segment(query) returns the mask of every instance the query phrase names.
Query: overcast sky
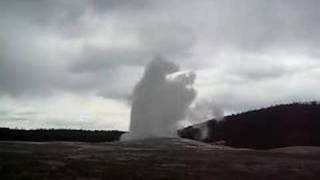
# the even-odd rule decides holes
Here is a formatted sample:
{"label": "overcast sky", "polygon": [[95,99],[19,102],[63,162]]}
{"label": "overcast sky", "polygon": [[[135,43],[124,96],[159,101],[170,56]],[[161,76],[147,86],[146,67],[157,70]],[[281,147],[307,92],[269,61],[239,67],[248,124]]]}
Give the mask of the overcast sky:
{"label": "overcast sky", "polygon": [[116,129],[127,130],[129,122],[130,102],[130,94],[135,84],[141,76],[145,64],[157,55],[161,55],[178,64],[184,69],[197,72],[196,88],[199,98],[211,99],[221,106],[227,114],[282,103],[298,101],[320,100],[320,17],[320,0],[192,0],[40,0],[0,0],[0,126],[24,128],[72,128],[95,129]]}

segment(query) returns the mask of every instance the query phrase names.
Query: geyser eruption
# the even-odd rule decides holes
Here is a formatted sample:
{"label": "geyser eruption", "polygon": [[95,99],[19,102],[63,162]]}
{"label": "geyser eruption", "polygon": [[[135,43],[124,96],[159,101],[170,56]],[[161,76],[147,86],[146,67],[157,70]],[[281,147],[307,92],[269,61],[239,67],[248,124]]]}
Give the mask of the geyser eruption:
{"label": "geyser eruption", "polygon": [[130,132],[126,134],[122,137],[122,140],[135,139],[140,139],[152,137],[172,137],[177,136],[176,131],[179,121],[183,119],[190,105],[195,98],[196,92],[193,87],[193,84],[196,77],[193,72],[184,72],[180,71],[178,65],[168,61],[161,57],[157,57],[147,65],[143,76],[139,83],[136,86],[133,92],[131,113]]}

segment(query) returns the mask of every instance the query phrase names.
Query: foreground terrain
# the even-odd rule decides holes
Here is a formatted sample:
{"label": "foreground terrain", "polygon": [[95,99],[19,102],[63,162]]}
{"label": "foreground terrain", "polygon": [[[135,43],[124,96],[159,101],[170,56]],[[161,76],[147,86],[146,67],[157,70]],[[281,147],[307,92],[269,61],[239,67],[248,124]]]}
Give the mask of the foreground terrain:
{"label": "foreground terrain", "polygon": [[207,144],[190,140],[174,138],[165,138],[163,139],[155,139],[126,142],[104,143],[83,143],[61,142],[40,143],[20,142],[0,142],[0,179],[120,179],[213,179],[320,179],[320,148],[314,147],[291,147],[260,151],[245,149],[235,149],[227,147]]}

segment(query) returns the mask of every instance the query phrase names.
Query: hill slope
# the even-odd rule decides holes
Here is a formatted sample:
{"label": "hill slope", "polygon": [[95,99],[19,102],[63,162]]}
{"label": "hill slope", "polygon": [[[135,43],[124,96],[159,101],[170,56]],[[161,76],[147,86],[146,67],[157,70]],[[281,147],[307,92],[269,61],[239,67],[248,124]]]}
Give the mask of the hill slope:
{"label": "hill slope", "polygon": [[[320,104],[313,102],[315,103],[301,104],[297,103],[284,105],[280,105],[247,112],[234,115],[226,116],[223,121],[210,120],[204,123],[188,127],[179,131],[179,136],[187,138],[201,140],[209,142],[221,141],[222,139],[228,145],[236,147],[254,148],[261,149],[289,146],[307,145],[312,146],[320,146]],[[206,138],[201,138],[201,135],[204,131],[208,131]]]}

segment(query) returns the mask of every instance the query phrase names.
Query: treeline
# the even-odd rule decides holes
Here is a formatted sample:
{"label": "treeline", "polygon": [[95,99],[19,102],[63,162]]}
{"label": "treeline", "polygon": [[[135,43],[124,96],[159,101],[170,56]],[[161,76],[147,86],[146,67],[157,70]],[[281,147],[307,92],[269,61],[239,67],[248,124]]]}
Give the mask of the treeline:
{"label": "treeline", "polygon": [[[320,104],[316,102],[312,102],[310,103],[296,103],[284,105],[277,105],[275,106],[233,115],[227,116],[222,121],[210,120],[204,123],[188,127],[183,129],[178,132],[181,137],[205,141],[208,142],[223,142],[227,145],[235,147],[239,147],[259,149],[264,149],[288,146],[299,146],[303,145],[308,146],[320,146]],[[204,131],[207,135],[203,138]]]}
{"label": "treeline", "polygon": [[93,142],[109,142],[116,141],[120,140],[120,136],[125,132],[119,131],[102,131],[94,130],[96,131],[84,130],[59,129],[44,129],[28,130],[18,129],[0,128],[0,140],[21,141],[41,141],[39,142],[46,141],[70,141]]}

